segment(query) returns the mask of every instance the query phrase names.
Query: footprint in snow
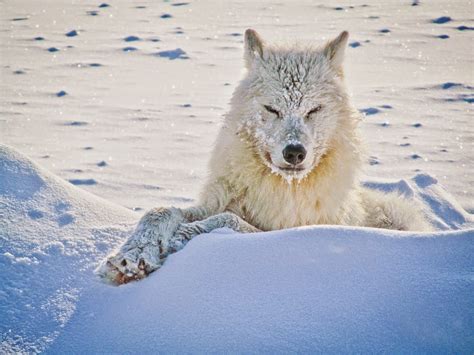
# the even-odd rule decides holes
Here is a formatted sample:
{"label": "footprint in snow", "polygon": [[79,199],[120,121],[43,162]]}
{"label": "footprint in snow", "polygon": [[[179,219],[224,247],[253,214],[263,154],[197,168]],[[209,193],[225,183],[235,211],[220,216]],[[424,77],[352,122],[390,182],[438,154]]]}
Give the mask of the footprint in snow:
{"label": "footprint in snow", "polygon": [[451,89],[454,88],[460,88],[470,90],[474,90],[474,87],[460,83],[448,82],[446,82],[436,87],[445,90]]}
{"label": "footprint in snow", "polygon": [[447,23],[453,20],[452,19],[452,18],[447,16],[443,16],[432,20],[432,23],[438,24],[442,24]]}
{"label": "footprint in snow", "polygon": [[178,48],[174,50],[162,51],[161,51],[155,54],[160,57],[167,58],[170,60],[181,59],[189,59],[189,58],[186,53],[186,52],[179,48]]}
{"label": "footprint in snow", "polygon": [[76,126],[74,127],[84,126],[88,125],[88,122],[82,121],[69,121],[71,122],[67,122],[62,125],[67,126]]}
{"label": "footprint in snow", "polygon": [[380,110],[376,108],[372,107],[368,107],[370,108],[360,109],[359,111],[367,116],[376,114],[380,112]]}
{"label": "footprint in snow", "polygon": [[73,223],[75,219],[71,214],[67,213],[58,217],[57,221],[60,228],[67,225]]}
{"label": "footprint in snow", "polygon": [[391,31],[391,30],[387,28],[382,28],[384,29],[380,29],[379,32],[382,33],[390,33]]}
{"label": "footprint in snow", "polygon": [[69,179],[68,181],[72,184],[77,186],[78,185],[88,185],[90,186],[98,184],[96,183],[98,182],[94,179]]}
{"label": "footprint in snow", "polygon": [[74,30],[67,32],[65,35],[68,37],[73,37],[78,36],[78,32],[75,30]]}
{"label": "footprint in snow", "polygon": [[361,43],[357,41],[353,41],[355,42],[352,42],[348,45],[353,48],[357,48],[357,47],[361,46]]}
{"label": "footprint in snow", "polygon": [[44,215],[43,212],[35,209],[34,209],[27,211],[27,214],[31,219],[36,220],[41,218],[45,216]]}
{"label": "footprint in snow", "polygon": [[138,36],[130,35],[132,36],[128,36],[123,39],[126,42],[130,42],[139,41],[141,40]]}
{"label": "footprint in snow", "polygon": [[448,82],[444,83],[440,85],[441,89],[445,90],[450,89],[454,87],[459,87],[464,86],[460,83],[459,83]]}
{"label": "footprint in snow", "polygon": [[139,50],[135,47],[129,46],[130,47],[125,47],[121,50],[125,52],[131,52]]}
{"label": "footprint in snow", "polygon": [[59,202],[54,205],[55,212],[56,211],[58,213],[62,213],[69,210],[70,208],[70,204],[68,203],[63,202]]}
{"label": "footprint in snow", "polygon": [[68,95],[66,91],[62,90],[56,93],[57,98],[58,97],[63,97],[67,95]]}
{"label": "footprint in snow", "polygon": [[162,19],[168,19],[174,17],[170,14],[166,13],[164,14],[163,14],[159,17]]}
{"label": "footprint in snow", "polygon": [[370,156],[369,159],[369,165],[373,166],[375,165],[379,165],[380,163],[380,162],[376,156]]}
{"label": "footprint in snow", "polygon": [[462,31],[470,31],[474,30],[474,27],[467,26],[463,25],[460,26],[459,27],[458,25],[457,30]]}
{"label": "footprint in snow", "polygon": [[100,67],[103,65],[99,63],[76,63],[71,65],[73,66],[71,67],[78,68],[95,68]]}

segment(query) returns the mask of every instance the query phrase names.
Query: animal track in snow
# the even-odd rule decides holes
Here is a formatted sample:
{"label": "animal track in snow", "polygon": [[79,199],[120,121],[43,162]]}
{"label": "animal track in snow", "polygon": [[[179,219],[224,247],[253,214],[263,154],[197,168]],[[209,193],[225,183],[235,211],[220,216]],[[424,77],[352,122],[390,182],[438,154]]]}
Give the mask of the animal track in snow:
{"label": "animal track in snow", "polygon": [[452,21],[451,17],[445,16],[443,16],[432,20],[432,23],[438,24],[442,24]]}
{"label": "animal track in snow", "polygon": [[372,107],[369,107],[369,108],[360,109],[359,111],[367,116],[374,115],[380,112],[380,110],[376,108]]}
{"label": "animal track in snow", "polygon": [[94,179],[70,179],[68,180],[71,184],[76,185],[96,185],[97,183],[98,182]]}
{"label": "animal track in snow", "polygon": [[189,59],[185,51],[184,51],[180,48],[178,48],[174,50],[161,51],[155,54],[160,57],[167,58],[170,60],[181,59]]}
{"label": "animal track in snow", "polygon": [[140,41],[141,39],[137,36],[132,35],[125,37],[123,40],[126,42]]}

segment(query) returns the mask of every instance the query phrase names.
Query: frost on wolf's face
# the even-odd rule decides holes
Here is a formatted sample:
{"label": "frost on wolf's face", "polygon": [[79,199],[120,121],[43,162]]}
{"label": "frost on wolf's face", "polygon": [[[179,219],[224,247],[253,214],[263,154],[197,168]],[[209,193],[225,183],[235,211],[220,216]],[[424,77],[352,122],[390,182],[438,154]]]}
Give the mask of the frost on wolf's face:
{"label": "frost on wolf's face", "polygon": [[348,35],[346,31],[320,49],[294,47],[290,48],[266,47],[254,30],[247,30],[245,40],[246,52],[245,57],[248,70],[247,76],[237,89],[233,99],[239,110],[240,121],[239,132],[253,147],[261,159],[272,171],[290,181],[294,178],[302,179],[317,166],[326,151],[340,119],[345,115],[347,96],[342,81],[342,58]]}

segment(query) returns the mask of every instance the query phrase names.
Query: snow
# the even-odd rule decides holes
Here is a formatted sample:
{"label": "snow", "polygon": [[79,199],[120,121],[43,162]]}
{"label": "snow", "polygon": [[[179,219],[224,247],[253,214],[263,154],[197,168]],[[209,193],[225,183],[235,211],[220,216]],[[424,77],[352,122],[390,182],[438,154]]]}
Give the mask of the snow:
{"label": "snow", "polygon": [[115,290],[103,288],[84,297],[82,308],[53,345],[50,352],[96,352],[102,349],[113,352],[255,353],[324,352],[368,353],[383,352],[402,353],[425,352],[470,352],[473,348],[474,284],[472,280],[474,246],[472,232],[416,236],[400,235],[361,229],[325,227],[311,228],[244,236],[222,232],[201,236],[190,242],[184,250],[168,260],[165,267],[146,281]]}
{"label": "snow", "polygon": [[[472,111],[474,83],[471,50],[473,42],[469,1],[340,1],[335,3],[255,1],[141,2],[135,5],[123,0],[98,3],[52,1],[8,0],[0,4],[0,142],[0,166],[0,352],[207,352],[474,352],[473,260],[474,162]],[[346,227],[316,226],[244,236],[224,230],[197,237],[147,279],[118,288],[101,284],[92,273],[98,262],[128,235],[145,209],[157,206],[192,206],[207,173],[206,164],[223,115],[243,68],[242,32],[252,26],[268,41],[297,39],[319,43],[348,29],[353,46],[346,49],[346,77],[356,105],[365,114],[361,127],[369,153],[364,179],[370,188],[395,191],[422,202],[437,233],[415,234]]]}
{"label": "snow", "polygon": [[75,189],[73,185],[47,172],[20,154],[5,146],[0,146],[0,269],[3,276],[0,288],[0,315],[1,353],[21,351],[34,352],[43,350],[52,342],[74,313],[82,290],[94,279],[91,272],[91,267],[130,232],[139,217],[133,212],[105,201],[83,190]]}
{"label": "snow", "polygon": [[[255,29],[269,42],[299,40],[318,44],[348,29],[351,42],[360,42],[360,47],[347,47],[345,61],[347,82],[357,109],[370,109],[360,126],[370,155],[376,157],[378,164],[367,164],[365,172],[369,179],[388,178],[407,179],[419,173],[426,173],[438,179],[466,210],[474,212],[474,160],[472,114],[474,78],[472,72],[472,22],[468,15],[472,5],[467,1],[421,0],[416,7],[409,1],[340,1],[333,3],[305,0],[286,2],[269,0],[253,1],[211,1],[183,2],[145,1],[135,4],[122,0],[109,1],[106,7],[99,7],[100,3],[52,1],[8,0],[1,3],[0,19],[1,23],[0,141],[21,150],[64,179],[92,179],[98,183],[82,186],[88,191],[128,208],[142,211],[157,206],[187,207],[195,201],[207,173],[206,167],[215,138],[234,88],[243,74],[243,33],[248,26]],[[442,17],[451,17],[450,23],[438,24],[431,22]],[[106,160],[108,167],[100,169],[94,164]],[[74,29],[79,35],[72,38],[64,35]],[[139,37],[139,41],[125,42],[129,36]],[[66,122],[85,122],[85,125],[65,125]],[[445,83],[463,84],[443,89]],[[124,47],[134,47],[135,51],[123,52]],[[160,19],[162,14],[171,14],[172,18]],[[62,91],[68,94],[61,97],[54,96]],[[439,39],[439,35],[448,35],[449,39]],[[149,185],[159,187],[150,191]],[[25,74],[14,74],[21,69]]]}
{"label": "snow", "polygon": [[113,352],[267,352],[314,351],[335,352],[424,351],[464,352],[473,349],[474,289],[474,219],[430,175],[418,175],[409,181],[387,182],[366,182],[368,187],[396,192],[423,202],[430,220],[442,231],[428,234],[335,226],[315,226],[248,235],[222,230],[196,237],[181,251],[171,256],[160,270],[145,280],[120,287],[103,284],[92,272],[98,262],[129,234],[140,215],[103,200],[53,175],[10,147],[0,145],[0,265],[3,277],[0,289],[0,331],[2,335],[1,352],[97,353],[102,351]]}

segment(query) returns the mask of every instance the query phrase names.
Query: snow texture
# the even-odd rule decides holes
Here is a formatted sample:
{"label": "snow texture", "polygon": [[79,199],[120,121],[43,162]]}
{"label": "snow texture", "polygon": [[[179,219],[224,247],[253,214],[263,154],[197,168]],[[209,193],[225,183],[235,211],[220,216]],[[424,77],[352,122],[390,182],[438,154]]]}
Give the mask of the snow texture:
{"label": "snow texture", "polygon": [[[330,2],[309,0],[287,1],[264,0],[254,1],[146,1],[135,4],[122,0],[100,3],[23,0],[4,0],[1,5],[0,58],[0,141],[21,150],[64,179],[92,179],[98,183],[81,186],[86,190],[127,208],[143,211],[158,206],[187,207],[198,199],[201,184],[207,177],[206,165],[233,91],[243,74],[243,33],[247,27],[254,28],[268,43],[297,41],[319,45],[346,29],[350,32],[349,43],[359,42],[362,46],[346,48],[345,76],[355,107],[368,111],[359,125],[370,156],[374,156],[378,164],[366,164],[364,172],[367,178],[408,178],[420,172],[425,172],[439,180],[466,210],[474,213],[474,163],[472,105],[474,98],[472,67],[473,23],[466,15],[473,6],[468,0],[450,1],[441,0],[413,1],[361,0]],[[442,24],[431,22],[441,17],[449,17],[452,21]],[[103,160],[109,164],[106,168],[96,167],[96,163]],[[72,38],[64,35],[74,29],[79,35]],[[68,125],[64,122],[85,122],[85,125]],[[160,19],[162,14],[171,14],[172,18]],[[129,42],[123,40],[130,37],[141,39]],[[158,185],[159,189],[149,190],[149,185]],[[449,83],[461,84],[443,89]],[[60,97],[55,95],[62,91],[68,95]],[[416,122],[423,124],[418,128],[411,126]]]}
{"label": "snow texture", "polygon": [[474,348],[474,280],[474,220],[439,185],[435,179],[427,175],[418,175],[409,181],[366,183],[370,187],[399,193],[423,201],[430,219],[445,231],[427,234],[335,226],[312,226],[280,231],[242,235],[224,229],[196,237],[181,251],[169,257],[163,267],[145,280],[120,287],[105,285],[93,275],[93,269],[103,257],[125,238],[139,217],[134,213],[109,203],[52,175],[9,147],[0,146],[0,265],[3,277],[0,289],[0,311],[1,352],[93,353],[102,352],[275,352],[382,352],[471,352]]}
{"label": "snow texture", "polygon": [[91,272],[93,265],[126,236],[138,219],[134,213],[124,208],[111,204],[48,173],[15,151],[0,145],[0,270],[2,277],[0,288],[0,353],[21,351],[36,352],[44,350],[55,338],[76,310],[76,305],[82,292],[94,279]]}

